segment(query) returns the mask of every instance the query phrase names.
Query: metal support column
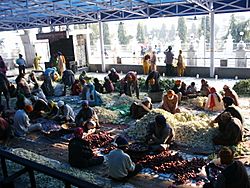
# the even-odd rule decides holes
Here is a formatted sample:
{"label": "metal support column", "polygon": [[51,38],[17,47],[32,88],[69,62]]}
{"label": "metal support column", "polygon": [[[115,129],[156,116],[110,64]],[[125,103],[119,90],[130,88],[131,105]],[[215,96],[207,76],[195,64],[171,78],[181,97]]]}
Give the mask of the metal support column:
{"label": "metal support column", "polygon": [[99,11],[98,16],[99,29],[100,41],[101,56],[102,68],[102,72],[105,72],[105,68],[104,53],[104,47],[103,32],[103,24],[101,20],[101,15]]}
{"label": "metal support column", "polygon": [[214,59],[214,54],[215,42],[214,44],[215,36],[215,29],[214,18],[215,14],[213,8],[213,0],[211,0],[210,3],[210,14],[211,24],[210,39],[210,77],[214,77],[215,70]]}

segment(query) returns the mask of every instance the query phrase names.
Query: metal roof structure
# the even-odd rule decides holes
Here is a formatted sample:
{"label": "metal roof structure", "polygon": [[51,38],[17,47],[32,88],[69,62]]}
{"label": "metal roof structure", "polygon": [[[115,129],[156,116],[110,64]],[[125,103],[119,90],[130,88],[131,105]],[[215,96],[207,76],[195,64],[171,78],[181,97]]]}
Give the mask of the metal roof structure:
{"label": "metal roof structure", "polygon": [[250,0],[90,0],[92,1],[84,0],[0,0],[0,31],[36,28],[43,27],[65,25],[91,23],[102,21],[102,22],[113,21],[137,19],[178,16],[201,15],[207,14],[212,11],[216,14],[219,13],[230,13],[235,12],[250,11]]}

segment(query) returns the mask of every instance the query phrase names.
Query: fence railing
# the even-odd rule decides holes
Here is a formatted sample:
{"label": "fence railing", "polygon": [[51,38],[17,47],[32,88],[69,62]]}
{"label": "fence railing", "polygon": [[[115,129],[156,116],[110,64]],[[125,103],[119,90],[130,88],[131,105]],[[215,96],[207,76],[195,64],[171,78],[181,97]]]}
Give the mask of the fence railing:
{"label": "fence railing", "polygon": [[[64,182],[66,188],[68,188],[72,185],[83,188],[100,188],[100,186],[99,186],[77,178],[73,176],[59,171],[51,168],[32,161],[26,159],[13,154],[9,152],[2,149],[0,149],[1,166],[2,168],[3,175],[3,179],[1,180],[0,178],[0,187],[5,187],[10,183],[14,182],[14,180],[21,176],[23,174],[28,173],[30,182],[32,188],[36,188],[36,181],[35,177],[34,172],[35,171],[39,172]],[[18,164],[22,165],[24,168],[20,170],[9,176],[7,170],[6,159]]]}

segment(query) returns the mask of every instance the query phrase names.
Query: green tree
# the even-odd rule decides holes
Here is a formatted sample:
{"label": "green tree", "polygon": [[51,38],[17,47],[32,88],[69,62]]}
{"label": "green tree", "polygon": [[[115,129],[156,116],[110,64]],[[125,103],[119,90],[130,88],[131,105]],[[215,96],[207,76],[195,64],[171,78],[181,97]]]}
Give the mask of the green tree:
{"label": "green tree", "polygon": [[177,25],[178,34],[182,42],[185,43],[187,38],[187,27],[185,22],[185,18],[184,17],[180,17],[178,20],[178,27]]}
{"label": "green tree", "polygon": [[168,36],[168,40],[167,41],[169,42],[174,41],[175,37],[175,33],[176,31],[175,26],[176,25],[172,24],[171,29],[169,31]]}
{"label": "green tree", "polygon": [[107,23],[103,23],[103,32],[104,44],[106,45],[110,45],[111,41],[110,43],[110,36],[109,27]]}
{"label": "green tree", "polygon": [[124,27],[124,23],[120,22],[118,28],[118,39],[121,45],[127,45],[129,43],[130,37],[129,37],[126,35],[126,31]]}
{"label": "green tree", "polygon": [[91,28],[90,39],[90,44],[93,45],[94,45],[99,38],[99,29],[98,24],[94,23],[90,24],[89,25],[90,30]]}
{"label": "green tree", "polygon": [[233,15],[235,14],[232,14],[230,20],[230,24],[229,29],[225,37],[224,36],[224,40],[228,36],[229,32],[231,33],[232,37],[235,41],[235,42],[239,42],[241,39],[240,32],[242,32],[245,34],[242,36],[242,40],[246,42],[249,42],[250,40],[250,32],[248,28],[250,23],[250,20],[240,22],[236,20],[235,16]]}
{"label": "green tree", "polygon": [[205,38],[208,43],[210,40],[210,32],[211,34],[210,29],[211,29],[210,22],[210,17],[208,16],[203,16],[201,20],[201,24],[198,32],[199,34],[199,38],[201,35],[205,35]]}
{"label": "green tree", "polygon": [[136,38],[139,43],[144,43],[145,39],[143,28],[143,25],[140,23],[138,23],[137,28],[137,33]]}
{"label": "green tree", "polygon": [[159,39],[158,37],[159,40],[164,42],[165,44],[166,40],[167,32],[166,24],[164,23],[163,23],[159,32]]}

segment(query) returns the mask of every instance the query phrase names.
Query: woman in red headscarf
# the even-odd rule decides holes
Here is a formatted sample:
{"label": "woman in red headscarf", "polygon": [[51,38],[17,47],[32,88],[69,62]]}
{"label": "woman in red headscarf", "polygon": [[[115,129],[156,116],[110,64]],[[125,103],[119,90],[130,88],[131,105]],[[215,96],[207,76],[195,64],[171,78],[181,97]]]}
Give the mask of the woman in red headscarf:
{"label": "woman in red headscarf", "polygon": [[217,93],[215,88],[213,86],[210,90],[210,94],[208,95],[208,99],[206,103],[205,108],[206,110],[215,111],[220,111],[224,110],[224,107],[221,95],[218,93]]}

